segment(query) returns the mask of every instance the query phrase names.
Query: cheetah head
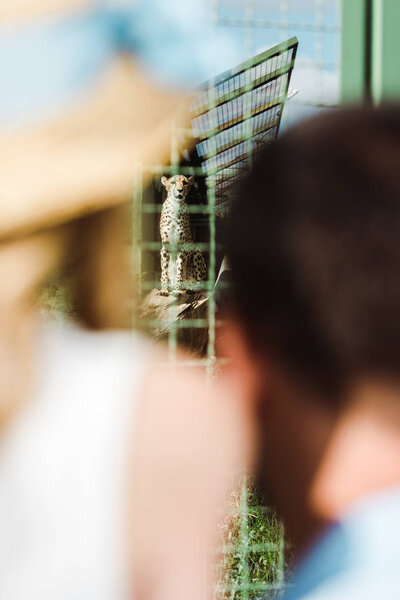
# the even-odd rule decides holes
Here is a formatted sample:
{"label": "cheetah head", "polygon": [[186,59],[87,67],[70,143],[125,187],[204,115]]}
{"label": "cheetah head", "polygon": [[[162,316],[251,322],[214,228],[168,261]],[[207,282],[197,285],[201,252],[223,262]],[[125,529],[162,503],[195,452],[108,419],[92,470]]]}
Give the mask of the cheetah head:
{"label": "cheetah head", "polygon": [[183,175],[175,175],[169,178],[164,176],[161,178],[161,182],[166,189],[168,194],[178,201],[184,201],[192,185],[193,181],[193,177],[186,177]]}

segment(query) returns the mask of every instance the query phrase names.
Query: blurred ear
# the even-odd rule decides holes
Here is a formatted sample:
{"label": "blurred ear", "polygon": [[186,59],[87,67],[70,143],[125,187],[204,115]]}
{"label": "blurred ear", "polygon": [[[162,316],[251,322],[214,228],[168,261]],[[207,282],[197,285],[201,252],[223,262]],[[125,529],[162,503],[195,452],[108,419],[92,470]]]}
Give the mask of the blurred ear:
{"label": "blurred ear", "polygon": [[191,176],[188,178],[188,182],[190,186],[192,186],[194,182],[194,178],[195,177]]}
{"label": "blurred ear", "polygon": [[257,396],[257,392],[259,388],[261,376],[259,364],[255,360],[242,325],[236,320],[234,316],[230,316],[218,330],[218,355],[227,359],[226,366],[222,367],[224,372],[238,391],[241,397],[245,399],[249,405],[253,405]]}
{"label": "blurred ear", "polygon": [[168,181],[167,177],[163,176],[162,175],[161,181],[162,185],[167,188],[168,188]]}

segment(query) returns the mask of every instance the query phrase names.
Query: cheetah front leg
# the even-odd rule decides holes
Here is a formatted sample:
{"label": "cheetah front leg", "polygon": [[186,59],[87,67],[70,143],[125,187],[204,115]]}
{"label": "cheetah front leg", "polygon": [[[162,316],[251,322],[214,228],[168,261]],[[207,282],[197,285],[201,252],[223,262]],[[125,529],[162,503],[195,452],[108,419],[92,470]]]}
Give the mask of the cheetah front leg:
{"label": "cheetah front leg", "polygon": [[163,246],[161,250],[161,295],[166,296],[168,295],[168,287],[169,273],[168,275],[169,267],[170,255],[168,250]]}
{"label": "cheetah front leg", "polygon": [[176,281],[175,288],[176,286],[176,291],[182,291],[182,284],[184,280],[185,266],[187,257],[185,252],[178,252],[176,262]]}
{"label": "cheetah front leg", "polygon": [[206,281],[207,277],[207,268],[205,260],[201,251],[195,251],[193,256],[193,260],[196,280],[198,282],[202,282]]}

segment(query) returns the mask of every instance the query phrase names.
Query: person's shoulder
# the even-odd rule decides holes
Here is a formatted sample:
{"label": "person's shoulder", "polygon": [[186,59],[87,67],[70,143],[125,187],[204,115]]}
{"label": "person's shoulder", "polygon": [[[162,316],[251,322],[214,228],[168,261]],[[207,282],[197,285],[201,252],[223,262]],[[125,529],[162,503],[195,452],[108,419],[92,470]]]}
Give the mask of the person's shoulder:
{"label": "person's shoulder", "polygon": [[133,395],[137,398],[139,389],[146,375],[153,351],[151,343],[137,333],[126,331],[91,331],[70,323],[51,323],[45,322],[40,324],[40,332],[37,348],[37,361],[39,369],[39,385],[43,393],[46,389],[49,396],[56,396],[62,402],[69,389],[69,397],[73,389],[73,397],[79,398],[84,395],[88,403],[91,398],[96,399],[95,405],[99,403],[102,397],[107,404],[109,397],[129,398]]}
{"label": "person's shoulder", "polygon": [[399,598],[400,582],[400,572],[397,567],[400,545],[393,523],[398,522],[400,507],[400,492],[397,486],[392,489],[383,490],[360,499],[344,513],[339,521],[324,533],[299,565],[294,575],[292,585],[288,587],[284,600],[368,600],[375,600],[381,598],[392,600]]}
{"label": "person's shoulder", "polygon": [[107,330],[90,330],[71,322],[50,322],[42,319],[39,324],[39,339],[41,351],[50,353],[56,356],[59,353],[75,357],[80,360],[84,357],[92,358],[115,353],[125,354],[128,358],[136,354],[142,355],[146,350],[150,350],[151,344],[145,337],[134,331],[113,329]]}
{"label": "person's shoulder", "polygon": [[400,579],[393,575],[388,577],[378,573],[364,572],[359,571],[355,573],[350,572],[345,575],[325,581],[310,591],[302,593],[294,590],[282,599],[284,600],[376,600],[380,598],[387,600],[398,600],[399,596],[400,583]]}

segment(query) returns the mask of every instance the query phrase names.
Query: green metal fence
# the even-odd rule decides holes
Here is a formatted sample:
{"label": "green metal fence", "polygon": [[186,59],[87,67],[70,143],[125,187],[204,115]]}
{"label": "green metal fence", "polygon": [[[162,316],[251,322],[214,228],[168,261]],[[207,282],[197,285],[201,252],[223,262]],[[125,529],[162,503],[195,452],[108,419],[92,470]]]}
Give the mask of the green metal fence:
{"label": "green metal fence", "polygon": [[[170,296],[161,324],[159,318],[146,318],[148,328],[154,333],[162,331],[167,340],[172,360],[178,360],[177,350],[182,343],[191,344],[198,337],[201,341],[193,358],[185,359],[187,365],[203,365],[212,378],[218,367],[218,325],[213,291],[223,254],[219,234],[219,221],[228,208],[237,176],[249,165],[256,150],[277,135],[279,128],[316,112],[335,108],[340,101],[380,101],[385,98],[398,98],[400,94],[400,79],[398,72],[400,4],[399,0],[208,0],[210,7],[210,27],[229,29],[241,45],[245,63],[202,88],[194,105],[192,128],[189,132],[176,129],[171,134],[170,165],[136,165],[134,201],[134,259],[140,299],[159,286],[159,261],[160,243],[158,224],[163,198],[159,181],[161,176],[180,173],[195,176],[198,185],[190,200],[190,212],[195,246],[202,250],[207,260],[208,276],[203,286],[203,300],[196,297],[202,309],[198,311],[183,310],[178,296]],[[244,477],[228,509],[228,517],[221,522],[223,565],[218,574],[217,597],[223,599],[274,597],[285,587],[290,567],[290,546],[285,539],[284,529],[271,508],[263,506],[257,490]],[[183,156],[179,149],[181,139],[189,134],[195,138],[196,151]],[[285,106],[290,84],[299,94]],[[142,181],[150,176],[151,183],[143,188]],[[291,84],[289,79],[298,53]],[[176,247],[171,249],[172,256],[178,252]]]}
{"label": "green metal fence", "polygon": [[[192,107],[193,114],[192,129],[188,131],[177,128],[171,134],[170,165],[136,165],[134,196],[134,259],[139,298],[143,300],[156,289],[160,289],[159,266],[160,241],[158,225],[163,199],[160,177],[178,174],[193,175],[198,182],[189,204],[195,247],[203,251],[207,261],[208,275],[202,290],[195,297],[203,310],[187,310],[193,298],[185,298],[183,315],[181,311],[182,296],[172,294],[165,301],[165,310],[161,319],[159,313],[139,315],[138,322],[166,339],[172,361],[178,359],[177,351],[182,342],[199,338],[200,342],[193,357],[185,360],[187,365],[203,365],[212,378],[218,368],[218,324],[213,291],[223,256],[219,231],[220,223],[229,205],[237,177],[248,167],[255,153],[278,134],[281,125],[319,110],[330,108],[337,104],[338,93],[330,98],[318,87],[323,85],[326,72],[339,80],[339,49],[340,25],[337,17],[339,0],[304,0],[304,11],[299,10],[298,3],[287,0],[211,0],[210,5],[210,27],[229,28],[242,41],[244,63],[217,78],[201,88]],[[222,566],[218,573],[216,597],[227,599],[274,598],[284,588],[290,564],[290,547],[285,540],[284,528],[270,508],[263,505],[257,490],[243,477],[228,509],[228,518],[221,522]],[[290,79],[294,66],[305,73],[311,68],[314,79],[306,84],[315,88],[313,95],[302,95],[301,78],[295,76],[295,83],[299,90],[298,97],[288,109],[285,105],[291,84]],[[181,140],[189,135],[194,138],[195,150],[181,153]],[[336,50],[325,52],[325,40],[333,38]],[[311,57],[302,48],[302,36],[312,50]],[[325,14],[328,5],[335,12],[337,19]],[[171,256],[176,258],[178,247],[171,247]],[[295,66],[298,39],[300,43],[297,66]],[[142,182],[150,179],[150,183],[144,187]]]}

